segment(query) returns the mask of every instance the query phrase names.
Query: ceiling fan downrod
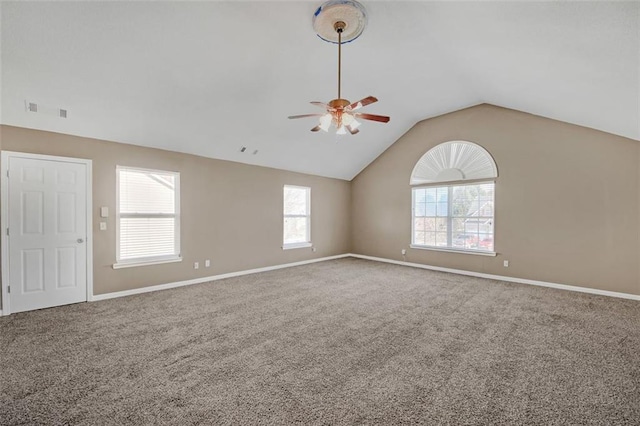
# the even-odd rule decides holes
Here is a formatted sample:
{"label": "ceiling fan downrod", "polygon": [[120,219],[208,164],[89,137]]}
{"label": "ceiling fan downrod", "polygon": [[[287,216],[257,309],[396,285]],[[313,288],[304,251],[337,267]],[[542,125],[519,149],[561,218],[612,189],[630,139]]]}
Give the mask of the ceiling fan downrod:
{"label": "ceiling fan downrod", "polygon": [[342,34],[346,27],[346,23],[342,21],[338,21],[334,23],[334,28],[338,35],[338,99],[341,99],[341,56]]}

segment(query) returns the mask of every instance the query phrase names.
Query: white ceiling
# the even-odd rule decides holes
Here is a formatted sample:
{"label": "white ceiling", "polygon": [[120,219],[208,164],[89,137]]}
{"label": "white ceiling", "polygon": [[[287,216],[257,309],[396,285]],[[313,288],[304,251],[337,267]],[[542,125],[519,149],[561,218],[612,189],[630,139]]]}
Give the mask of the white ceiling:
{"label": "white ceiling", "polygon": [[[312,31],[311,16],[321,2],[258,2],[162,3],[140,2],[28,2],[2,3],[2,123],[152,147],[350,180],[419,120],[484,102],[512,108],[640,140],[640,2],[539,2],[363,2],[370,17],[364,35],[343,49],[343,95],[353,101],[373,94],[381,100],[364,111],[392,116],[389,125],[365,121],[358,136],[310,133],[314,119],[288,120],[287,115],[318,112],[308,101],[328,101],[336,97],[336,46],[320,41]],[[25,111],[24,100],[68,109],[68,120]]]}

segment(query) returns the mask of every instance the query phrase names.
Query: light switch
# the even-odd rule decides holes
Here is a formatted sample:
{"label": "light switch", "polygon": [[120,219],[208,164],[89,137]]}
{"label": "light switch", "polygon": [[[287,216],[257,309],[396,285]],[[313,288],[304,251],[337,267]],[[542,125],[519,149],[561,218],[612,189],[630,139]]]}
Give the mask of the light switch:
{"label": "light switch", "polygon": [[100,222],[100,230],[103,231],[107,230],[107,223],[105,222]]}
{"label": "light switch", "polygon": [[100,208],[100,216],[103,218],[107,218],[109,215],[109,211],[108,207],[104,207],[104,206]]}

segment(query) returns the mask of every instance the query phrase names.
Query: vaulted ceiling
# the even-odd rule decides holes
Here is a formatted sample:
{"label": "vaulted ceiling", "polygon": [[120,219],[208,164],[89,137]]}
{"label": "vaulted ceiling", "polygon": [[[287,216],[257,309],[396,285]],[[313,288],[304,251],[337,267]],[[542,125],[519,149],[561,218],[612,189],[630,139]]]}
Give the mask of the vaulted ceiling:
{"label": "vaulted ceiling", "polygon": [[[480,103],[495,104],[640,140],[640,2],[399,2],[363,1],[370,19],[363,36],[343,48],[343,96],[353,101],[372,94],[381,100],[366,111],[391,116],[390,124],[365,122],[357,136],[309,132],[315,120],[288,120],[286,116],[318,111],[308,101],[328,101],[336,97],[337,46],[321,41],[312,30],[311,17],[321,2],[258,2],[72,2],[3,2],[1,7],[2,123],[152,147],[344,179],[351,179],[419,120]],[[25,101],[68,110],[68,119],[26,112]]]}

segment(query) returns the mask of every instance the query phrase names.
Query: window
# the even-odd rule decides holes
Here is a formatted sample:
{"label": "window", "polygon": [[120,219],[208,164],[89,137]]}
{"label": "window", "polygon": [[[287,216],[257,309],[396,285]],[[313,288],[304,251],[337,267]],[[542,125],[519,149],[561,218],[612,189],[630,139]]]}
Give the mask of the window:
{"label": "window", "polygon": [[422,187],[413,188],[413,219],[412,246],[419,248],[434,248],[494,253],[493,232],[494,206],[494,182],[485,183]]}
{"label": "window", "polygon": [[114,268],[137,265],[180,261],[180,226],[179,173],[162,171],[117,167],[117,174],[117,263]]}
{"label": "window", "polygon": [[[440,144],[432,148],[419,159],[411,175],[410,183],[413,187],[412,192],[412,236],[411,247],[424,248],[494,255],[494,200],[495,184],[493,180],[498,176],[497,166],[488,151],[474,143],[466,141],[448,141]],[[474,180],[466,184],[465,180]],[[490,179],[491,181],[477,182]]]}
{"label": "window", "polygon": [[311,247],[310,232],[310,188],[285,185],[283,197],[284,203],[283,249],[307,247]]}

